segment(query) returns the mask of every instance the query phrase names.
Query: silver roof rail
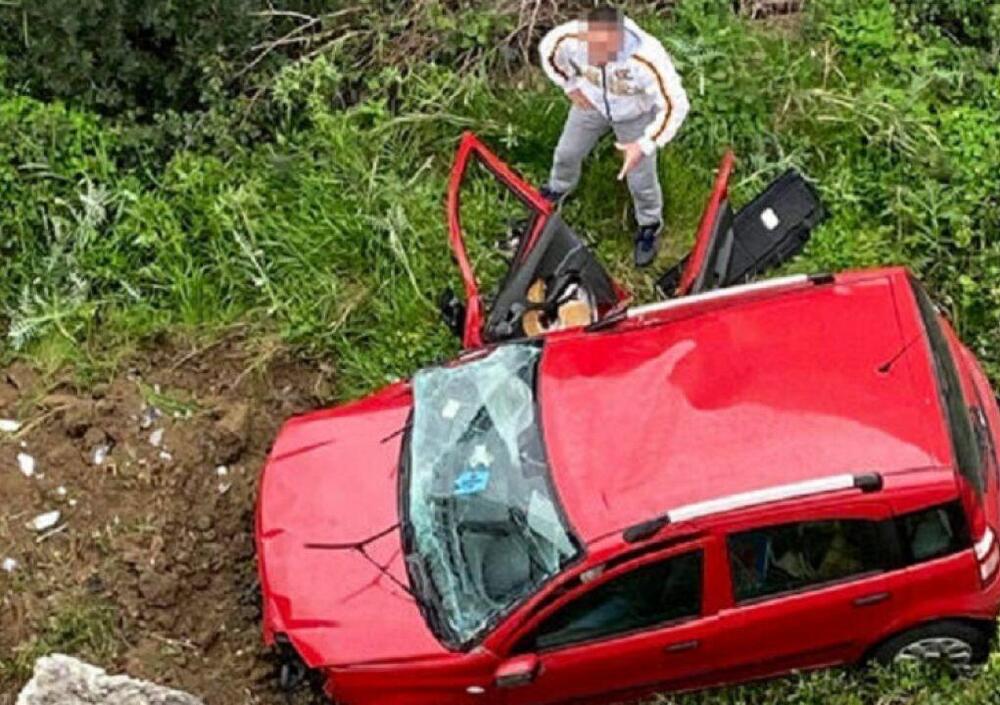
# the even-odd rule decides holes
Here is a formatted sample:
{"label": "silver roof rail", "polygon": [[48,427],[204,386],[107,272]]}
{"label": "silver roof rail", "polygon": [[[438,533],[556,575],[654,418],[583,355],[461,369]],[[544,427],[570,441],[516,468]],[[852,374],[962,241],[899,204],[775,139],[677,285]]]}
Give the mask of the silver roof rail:
{"label": "silver roof rail", "polygon": [[684,296],[635,308],[630,308],[627,313],[627,318],[632,319],[655,313],[685,307],[702,302],[732,298],[758,291],[776,290],[776,291],[797,289],[805,285],[812,284],[814,278],[806,274],[781,277],[747,284],[714,289],[704,293]]}
{"label": "silver roof rail", "polygon": [[879,473],[863,474],[841,474],[728,495],[675,508],[658,517],[631,526],[624,530],[622,537],[628,543],[636,543],[652,537],[668,524],[691,520],[715,514],[824,493],[856,488],[866,493],[882,490],[883,478]]}

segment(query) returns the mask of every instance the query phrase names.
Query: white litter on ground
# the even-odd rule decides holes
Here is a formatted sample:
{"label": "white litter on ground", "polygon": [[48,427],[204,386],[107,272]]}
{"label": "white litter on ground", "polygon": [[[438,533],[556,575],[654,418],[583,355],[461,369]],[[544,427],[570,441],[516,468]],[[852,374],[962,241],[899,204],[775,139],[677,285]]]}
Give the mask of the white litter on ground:
{"label": "white litter on ground", "polygon": [[45,531],[55,526],[59,521],[61,514],[57,509],[37,516],[28,524],[28,527],[40,532]]}
{"label": "white litter on ground", "polygon": [[173,458],[172,454],[166,451],[160,451],[159,456],[160,459],[166,462],[170,462]]}
{"label": "white litter on ground", "polygon": [[36,464],[34,458],[30,455],[21,451],[17,456],[18,465],[21,473],[27,477],[32,477],[35,473]]}
{"label": "white litter on ground", "polygon": [[144,409],[139,419],[140,428],[144,430],[150,428],[156,420],[160,418],[162,414],[158,408],[151,406]]}
{"label": "white litter on ground", "polygon": [[67,490],[64,486],[61,486],[57,487],[56,492],[60,497],[65,497],[67,494]]}
{"label": "white litter on ground", "polygon": [[6,557],[0,565],[3,571],[9,574],[14,572],[18,566],[18,562],[14,558]]}
{"label": "white litter on ground", "polygon": [[162,444],[164,433],[164,429],[158,428],[151,432],[149,438],[149,442],[153,447],[158,447]]}
{"label": "white litter on ground", "polygon": [[17,421],[12,419],[0,418],[0,431],[7,433],[15,433],[20,430],[21,424]]}
{"label": "white litter on ground", "polygon": [[228,474],[228,470],[227,466],[223,465],[216,466],[216,472],[217,476],[222,477],[226,476]]}
{"label": "white litter on ground", "polygon": [[107,444],[100,444],[94,448],[91,459],[93,464],[98,466],[104,464],[110,451],[110,446]]}

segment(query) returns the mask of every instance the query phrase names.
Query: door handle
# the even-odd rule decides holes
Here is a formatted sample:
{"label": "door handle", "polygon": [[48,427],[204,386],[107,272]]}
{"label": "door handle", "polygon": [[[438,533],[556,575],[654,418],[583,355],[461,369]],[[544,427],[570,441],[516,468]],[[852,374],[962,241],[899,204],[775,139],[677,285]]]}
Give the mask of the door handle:
{"label": "door handle", "polygon": [[697,649],[701,643],[697,640],[689,640],[668,645],[663,650],[665,653],[672,654],[685,652]]}
{"label": "door handle", "polygon": [[866,607],[876,605],[886,601],[890,599],[892,593],[886,592],[880,592],[856,598],[852,601],[855,607]]}

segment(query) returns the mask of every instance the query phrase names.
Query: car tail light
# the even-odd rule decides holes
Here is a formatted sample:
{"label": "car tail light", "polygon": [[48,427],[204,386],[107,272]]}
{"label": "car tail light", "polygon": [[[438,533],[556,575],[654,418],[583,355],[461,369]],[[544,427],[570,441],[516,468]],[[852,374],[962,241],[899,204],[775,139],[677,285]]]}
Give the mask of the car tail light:
{"label": "car tail light", "polygon": [[980,577],[984,584],[988,582],[996,576],[998,567],[1000,567],[1000,544],[997,540],[994,532],[991,528],[987,527],[981,538],[975,543],[974,548],[975,555],[979,565]]}

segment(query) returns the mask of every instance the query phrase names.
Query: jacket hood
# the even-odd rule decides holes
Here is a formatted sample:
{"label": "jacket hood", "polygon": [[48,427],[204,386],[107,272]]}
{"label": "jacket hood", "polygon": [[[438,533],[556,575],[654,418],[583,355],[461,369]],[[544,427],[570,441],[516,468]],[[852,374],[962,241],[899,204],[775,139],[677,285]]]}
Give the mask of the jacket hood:
{"label": "jacket hood", "polygon": [[640,47],[643,41],[642,37],[643,31],[639,27],[632,19],[625,17],[623,21],[624,35],[622,49],[616,60],[619,61],[624,61],[630,58]]}

